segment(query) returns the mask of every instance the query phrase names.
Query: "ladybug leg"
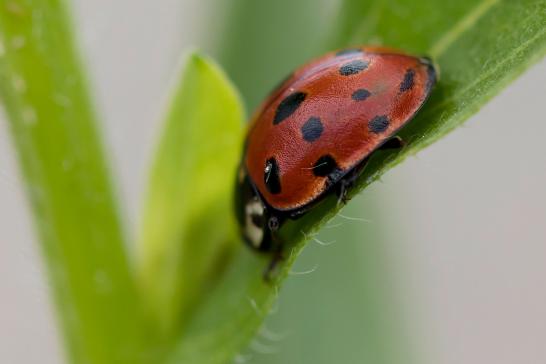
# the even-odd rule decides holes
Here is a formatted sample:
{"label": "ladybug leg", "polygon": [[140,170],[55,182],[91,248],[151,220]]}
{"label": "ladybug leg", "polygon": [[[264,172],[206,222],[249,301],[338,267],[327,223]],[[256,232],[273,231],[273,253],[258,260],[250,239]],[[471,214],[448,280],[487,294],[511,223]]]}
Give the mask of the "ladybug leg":
{"label": "ladybug leg", "polygon": [[281,223],[280,219],[276,216],[273,215],[268,217],[268,221],[267,226],[270,237],[272,244],[272,250],[271,248],[272,257],[270,262],[264,271],[263,276],[264,280],[268,282],[272,282],[277,267],[280,262],[284,260],[283,251],[283,244],[277,233]]}
{"label": "ladybug leg", "polygon": [[338,204],[345,204],[349,201],[348,194],[349,190],[352,188],[356,181],[363,173],[369,161],[369,157],[366,157],[361,163],[345,176],[337,183],[336,192],[338,199]]}
{"label": "ladybug leg", "polygon": [[284,261],[284,257],[282,253],[282,244],[279,244],[273,253],[272,257],[268,265],[264,271],[263,274],[263,278],[266,282],[271,283],[278,272],[276,272],[277,268],[278,267],[280,262]]}
{"label": "ladybug leg", "polygon": [[404,140],[398,136],[394,136],[386,141],[384,144],[379,147],[379,150],[397,150],[402,148],[406,145],[405,144]]}
{"label": "ladybug leg", "polygon": [[337,191],[336,191],[338,199],[337,201],[338,205],[341,204],[346,204],[349,200],[347,196],[348,192],[348,191],[352,186],[354,182],[352,179],[344,179],[339,182],[339,183]]}
{"label": "ladybug leg", "polygon": [[[363,172],[370,158],[366,158],[362,163],[346,176],[338,182],[336,193],[338,197],[338,204],[346,204],[349,200],[347,196],[349,191],[352,187],[358,178]],[[405,142],[398,136],[394,136],[385,142],[378,150],[395,150],[403,148],[405,146]]]}
{"label": "ladybug leg", "polygon": [[367,158],[361,165],[357,167],[337,183],[336,194],[338,198],[337,204],[345,204],[349,201],[348,194],[349,191],[354,185],[359,176],[361,175],[364,170],[368,160]]}

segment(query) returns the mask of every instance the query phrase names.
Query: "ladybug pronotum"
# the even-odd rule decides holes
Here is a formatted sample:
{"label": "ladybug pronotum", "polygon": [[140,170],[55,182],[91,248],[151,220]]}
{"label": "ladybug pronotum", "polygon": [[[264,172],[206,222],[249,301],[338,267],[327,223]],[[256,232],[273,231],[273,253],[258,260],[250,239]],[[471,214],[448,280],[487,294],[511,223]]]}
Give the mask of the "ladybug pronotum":
{"label": "ladybug pronotum", "polygon": [[377,47],[363,47],[332,52],[297,69],[268,97],[254,115],[250,123],[238,176],[236,204],[237,214],[245,242],[255,250],[274,253],[273,266],[280,257],[283,245],[276,233],[286,219],[295,219],[303,215],[331,193],[336,193],[340,202],[345,200],[347,191],[362,172],[372,153],[380,149],[402,146],[401,140],[393,135],[411,120],[426,100],[436,80],[437,73],[429,58],[411,56],[395,50]]}

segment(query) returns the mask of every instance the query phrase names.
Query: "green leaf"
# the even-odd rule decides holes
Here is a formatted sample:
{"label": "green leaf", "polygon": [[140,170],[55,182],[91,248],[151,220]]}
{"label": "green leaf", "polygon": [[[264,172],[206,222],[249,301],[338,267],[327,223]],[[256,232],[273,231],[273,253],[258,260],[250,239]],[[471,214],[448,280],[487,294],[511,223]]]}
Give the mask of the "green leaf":
{"label": "green leaf", "polygon": [[6,111],[22,171],[50,281],[53,289],[70,361],[74,363],[139,363],[141,353],[147,349],[143,341],[145,325],[136,290],[124,250],[124,239],[96,125],[96,120],[72,36],[63,1],[49,0],[0,1],[0,98]]}
{"label": "green leaf", "polygon": [[150,173],[150,180],[142,222],[142,229],[140,245],[140,279],[144,296],[148,301],[148,308],[157,321],[160,334],[167,338],[178,332],[198,304],[218,279],[237,241],[237,230],[233,215],[233,193],[236,167],[240,158],[244,117],[243,107],[238,95],[219,68],[209,60],[195,53],[191,53],[187,57],[171,99],[164,127]]}
{"label": "green leaf", "polygon": [[[362,2],[347,1],[345,18],[350,15],[352,20],[338,22],[350,26],[340,29],[332,48],[358,43],[382,43],[412,52],[430,54],[440,66],[441,79],[431,98],[415,120],[399,134],[409,143],[401,152],[380,152],[375,155],[351,195],[357,193],[390,168],[458,126],[525,69],[542,57],[546,50],[545,4],[544,0],[500,1],[461,1],[456,4],[439,3],[433,0],[411,1],[367,1],[367,15],[360,12]],[[305,237],[314,232],[340,209],[334,198],[330,198],[300,220],[288,222],[281,231],[282,240],[290,242],[288,258],[274,284],[268,285],[259,278],[267,260],[244,250],[239,250],[222,279],[190,321],[169,363],[223,363],[238,352],[257,329],[267,313],[288,270],[305,244]]]}

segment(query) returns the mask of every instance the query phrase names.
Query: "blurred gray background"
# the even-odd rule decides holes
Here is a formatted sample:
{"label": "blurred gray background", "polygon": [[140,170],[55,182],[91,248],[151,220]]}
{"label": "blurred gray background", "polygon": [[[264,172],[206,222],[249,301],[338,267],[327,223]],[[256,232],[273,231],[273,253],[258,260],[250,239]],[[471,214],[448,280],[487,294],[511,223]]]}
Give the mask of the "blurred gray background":
{"label": "blurred gray background", "polygon": [[[394,169],[363,193],[316,238],[323,242],[337,241],[327,247],[311,242],[280,295],[279,305],[256,340],[238,358],[238,362],[265,363],[357,363],[374,349],[375,331],[390,325],[404,328],[397,338],[405,349],[395,355],[417,357],[416,363],[449,364],[461,363],[531,364],[546,363],[546,154],[543,149],[546,124],[544,112],[546,89],[546,61],[541,61],[454,133]],[[74,7],[79,34],[90,70],[99,112],[103,116],[105,136],[129,228],[135,225],[148,163],[168,87],[179,62],[180,51],[191,44],[207,49],[216,41],[205,36],[222,28],[220,20],[206,18],[208,2],[169,0],[159,2],[137,1],[77,0]],[[5,119],[0,115],[0,363],[63,363],[63,355],[57,332],[28,209],[22,190]],[[375,264],[386,276],[364,279],[366,286],[375,285],[389,304],[389,322],[358,316],[370,306],[379,313],[383,308],[382,300],[358,295],[358,284]],[[362,233],[376,235],[379,248],[363,242]],[[383,361],[370,353],[370,360]]]}

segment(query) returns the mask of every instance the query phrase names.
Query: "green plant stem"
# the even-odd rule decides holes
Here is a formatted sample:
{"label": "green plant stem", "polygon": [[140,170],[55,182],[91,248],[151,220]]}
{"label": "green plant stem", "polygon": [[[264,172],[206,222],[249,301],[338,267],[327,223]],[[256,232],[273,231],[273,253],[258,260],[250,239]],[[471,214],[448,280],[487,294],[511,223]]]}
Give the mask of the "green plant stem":
{"label": "green plant stem", "polygon": [[145,326],[135,286],[124,249],[124,239],[96,125],[96,119],[87,91],[88,87],[82,72],[64,2],[60,0],[0,0],[0,95],[7,114],[38,233],[66,342],[69,360],[74,363],[140,363],[146,347],[143,343]]}

